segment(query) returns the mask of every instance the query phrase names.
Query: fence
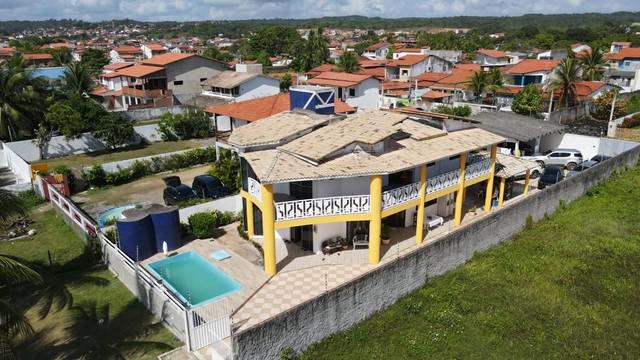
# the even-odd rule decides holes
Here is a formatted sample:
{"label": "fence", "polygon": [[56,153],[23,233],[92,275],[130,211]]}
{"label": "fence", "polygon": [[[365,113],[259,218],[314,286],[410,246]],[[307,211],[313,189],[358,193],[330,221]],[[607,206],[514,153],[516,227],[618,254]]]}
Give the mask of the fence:
{"label": "fence", "polygon": [[62,215],[66,222],[70,224],[79,235],[84,235],[82,239],[93,238],[99,242],[102,253],[103,261],[122,283],[155,315],[159,318],[174,335],[186,343],[191,351],[204,347],[229,336],[231,332],[230,306],[225,298],[193,308],[184,303],[174,294],[140,264],[132,260],[125,254],[99,230],[94,220],[70,200],[40,177],[41,192],[51,203],[58,213]]}
{"label": "fence", "polygon": [[566,108],[562,108],[556,111],[551,112],[546,120],[556,123],[561,124],[565,124],[569,123],[586,116],[590,114],[590,110],[592,105],[591,103],[585,103],[572,107]]}
{"label": "fence", "polygon": [[[135,158],[117,161],[106,163],[101,164],[101,167],[108,173],[116,172],[124,168],[128,167],[137,161],[151,160],[153,158],[162,158],[171,156],[179,153],[183,153],[194,149],[185,149],[187,150],[182,150],[171,152],[154,155]],[[92,166],[86,166],[83,170],[88,170]]]}

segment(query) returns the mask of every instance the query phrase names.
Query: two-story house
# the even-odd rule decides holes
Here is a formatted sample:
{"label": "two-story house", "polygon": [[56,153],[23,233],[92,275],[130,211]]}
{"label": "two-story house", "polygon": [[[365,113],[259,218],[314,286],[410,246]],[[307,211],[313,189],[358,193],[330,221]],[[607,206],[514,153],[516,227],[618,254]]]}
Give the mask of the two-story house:
{"label": "two-story house", "polygon": [[640,90],[640,48],[625,47],[620,49],[617,53],[611,53],[607,54],[609,68],[605,74],[606,78],[612,83],[623,88],[623,92],[631,92]]}
{"label": "two-story house", "polygon": [[505,52],[499,50],[485,49],[477,49],[475,56],[475,62],[482,67],[499,67],[509,65],[515,63],[514,58],[510,56]]}
{"label": "two-story house", "polygon": [[267,96],[273,95],[280,92],[279,84],[279,80],[262,74],[262,64],[237,64],[234,71],[223,71],[201,82],[202,91],[202,95],[207,96],[216,97],[228,101],[239,101]]}
{"label": "two-story house", "polygon": [[409,81],[426,72],[432,72],[445,73],[451,71],[453,67],[453,63],[434,55],[407,55],[391,61],[386,64],[385,69],[386,78],[392,80]]}
{"label": "two-story house", "polygon": [[158,55],[164,54],[168,52],[167,48],[161,44],[155,43],[146,43],[148,44],[143,44],[141,47],[142,52],[145,59],[148,59]]}
{"label": "two-story house", "polygon": [[628,48],[632,46],[632,43],[630,42],[612,42],[610,48],[610,53],[617,53],[624,48]]}
{"label": "two-story house", "polygon": [[429,228],[442,222],[443,218],[452,219],[452,226],[460,226],[465,215],[464,194],[473,186],[482,189],[482,199],[476,199],[488,213],[492,208],[497,145],[505,138],[480,129],[468,127],[454,131],[431,126],[401,113],[374,111],[357,113],[344,119],[312,113],[285,112],[239,128],[230,135],[229,142],[240,152],[241,164],[243,209],[248,235],[254,241],[262,243],[265,272],[270,275],[276,274],[286,241],[318,254],[337,239],[346,239],[350,245],[368,247],[368,263],[377,264],[381,257],[381,234],[383,225],[415,230],[415,242],[421,244]]}
{"label": "two-story house", "polygon": [[560,60],[548,60],[526,59],[519,63],[505,70],[504,74],[507,78],[507,82],[516,86],[522,87],[531,84],[541,84],[545,83],[556,67],[560,64]]}
{"label": "two-story house", "polygon": [[379,108],[379,89],[380,81],[375,77],[370,75],[335,72],[324,72],[313,78],[308,80],[308,84],[334,88],[336,99],[339,99],[351,106],[363,110],[373,110]]}
{"label": "two-story house", "polygon": [[362,56],[366,57],[373,60],[380,59],[385,59],[392,45],[387,43],[383,41],[377,43],[370,46],[363,52]]}
{"label": "two-story house", "polygon": [[127,45],[121,45],[114,48],[109,51],[109,57],[111,63],[122,62],[130,62],[139,61],[143,60],[143,51],[138,47],[131,46]]}

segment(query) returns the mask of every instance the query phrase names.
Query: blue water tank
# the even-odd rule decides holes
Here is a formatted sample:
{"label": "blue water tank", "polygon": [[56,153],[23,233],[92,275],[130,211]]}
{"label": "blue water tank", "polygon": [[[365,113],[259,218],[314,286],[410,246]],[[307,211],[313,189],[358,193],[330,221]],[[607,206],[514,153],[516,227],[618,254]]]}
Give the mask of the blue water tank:
{"label": "blue water tank", "polygon": [[149,257],[153,256],[156,252],[154,228],[151,216],[143,213],[138,216],[117,220],[116,224],[118,232],[119,244],[120,248],[128,257],[134,261],[141,261]]}
{"label": "blue water tank", "polygon": [[156,252],[163,252],[163,243],[167,243],[167,251],[174,251],[182,245],[181,238],[179,212],[179,208],[171,206],[173,207],[164,207],[151,210],[150,212],[155,234],[155,246]]}
{"label": "blue water tank", "polygon": [[298,86],[294,86],[289,89],[290,101],[290,110],[301,109],[312,111],[316,113],[326,115],[333,114],[335,111],[335,92],[333,88],[307,85],[302,85]]}

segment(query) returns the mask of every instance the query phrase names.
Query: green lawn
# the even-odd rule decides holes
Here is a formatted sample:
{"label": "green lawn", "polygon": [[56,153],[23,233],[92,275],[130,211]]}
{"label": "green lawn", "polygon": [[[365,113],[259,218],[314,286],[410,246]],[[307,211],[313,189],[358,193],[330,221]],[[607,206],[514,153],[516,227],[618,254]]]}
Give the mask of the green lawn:
{"label": "green lawn", "polygon": [[131,159],[140,157],[149,156],[189,149],[203,146],[198,141],[192,140],[178,140],[180,141],[154,142],[141,147],[133,147],[113,152],[109,151],[75,155],[39,161],[34,163],[47,163],[50,170],[63,165],[72,168],[77,169],[94,164],[101,164],[116,161]]}
{"label": "green lawn", "polygon": [[355,326],[351,330],[337,334],[313,346],[303,355],[302,359],[515,359],[533,359],[636,358],[640,352],[640,225],[638,220],[640,197],[640,167],[635,167],[594,189],[586,196],[559,210],[552,216],[528,227],[512,240],[475,256],[468,263],[437,278],[402,299],[386,310]]}
{"label": "green lawn", "polygon": [[[91,266],[91,255],[85,249],[84,243],[78,238],[48,204],[32,210],[31,217],[35,222],[32,227],[39,231],[36,236],[11,242],[0,242],[0,253],[23,257],[43,267],[46,274],[47,287],[16,289],[4,289],[1,295],[11,303],[21,307],[26,313],[35,331],[32,337],[18,344],[17,353],[19,359],[53,359],[76,358],[93,350],[102,355],[108,354],[115,348],[128,359],[154,359],[160,354],[182,344],[148,312],[116,277],[105,266]],[[49,265],[47,250],[52,252],[53,266]]]}

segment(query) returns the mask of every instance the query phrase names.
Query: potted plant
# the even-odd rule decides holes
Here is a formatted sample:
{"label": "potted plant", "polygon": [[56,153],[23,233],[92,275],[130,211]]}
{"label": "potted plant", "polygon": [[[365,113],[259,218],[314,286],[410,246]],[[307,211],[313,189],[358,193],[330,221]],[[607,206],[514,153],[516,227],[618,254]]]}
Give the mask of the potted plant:
{"label": "potted plant", "polygon": [[381,235],[382,243],[385,245],[389,245],[391,241],[390,236],[391,229],[388,225],[384,224],[383,223],[381,230]]}
{"label": "potted plant", "polygon": [[336,239],[336,241],[342,245],[342,248],[343,250],[347,250],[349,246],[349,242],[348,239],[341,237],[343,236],[338,236]]}

